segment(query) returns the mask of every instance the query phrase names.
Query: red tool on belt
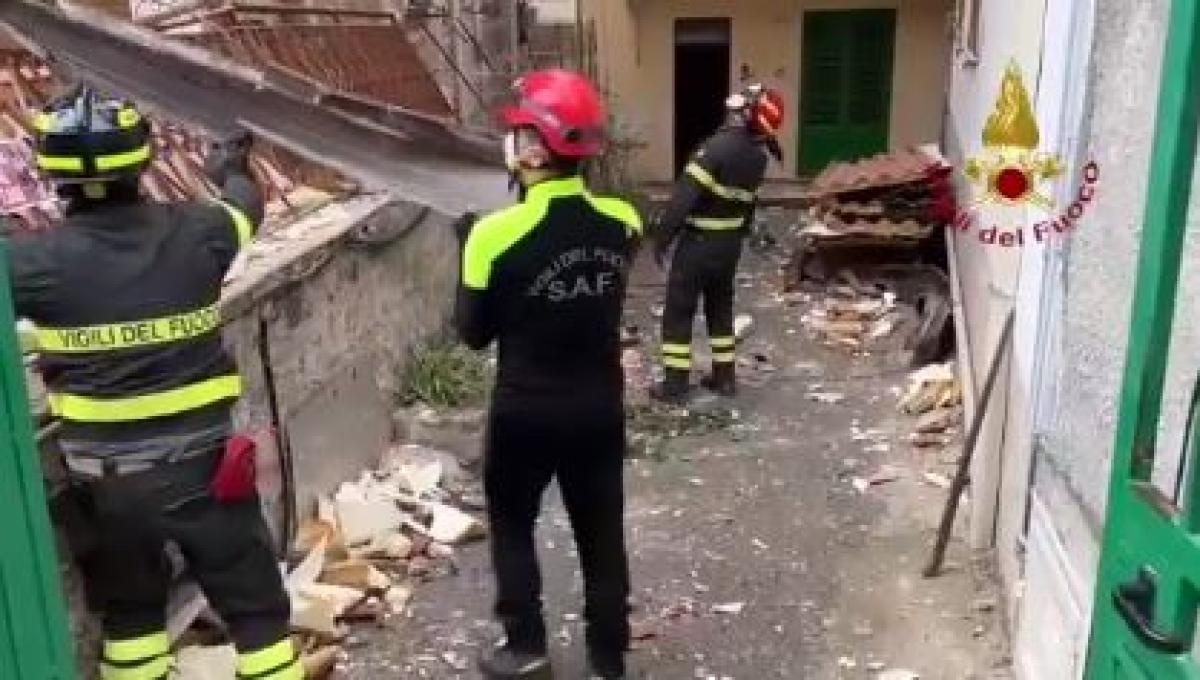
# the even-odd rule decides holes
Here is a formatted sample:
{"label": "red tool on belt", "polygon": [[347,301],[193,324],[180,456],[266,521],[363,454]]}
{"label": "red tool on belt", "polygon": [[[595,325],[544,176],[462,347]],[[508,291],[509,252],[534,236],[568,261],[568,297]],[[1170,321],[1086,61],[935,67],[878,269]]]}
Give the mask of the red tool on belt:
{"label": "red tool on belt", "polygon": [[218,502],[229,503],[245,500],[254,496],[257,490],[256,471],[256,442],[248,436],[239,434],[231,437],[228,441],[211,483],[211,489],[214,497]]}

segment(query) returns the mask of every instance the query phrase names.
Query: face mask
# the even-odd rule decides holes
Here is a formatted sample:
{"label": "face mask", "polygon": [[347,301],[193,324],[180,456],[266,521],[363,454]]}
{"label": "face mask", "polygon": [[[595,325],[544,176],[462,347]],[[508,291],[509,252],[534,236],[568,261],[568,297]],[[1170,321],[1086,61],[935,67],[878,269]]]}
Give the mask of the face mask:
{"label": "face mask", "polygon": [[517,134],[515,130],[511,130],[506,133],[503,142],[505,165],[510,172],[517,172],[520,167],[517,146]]}

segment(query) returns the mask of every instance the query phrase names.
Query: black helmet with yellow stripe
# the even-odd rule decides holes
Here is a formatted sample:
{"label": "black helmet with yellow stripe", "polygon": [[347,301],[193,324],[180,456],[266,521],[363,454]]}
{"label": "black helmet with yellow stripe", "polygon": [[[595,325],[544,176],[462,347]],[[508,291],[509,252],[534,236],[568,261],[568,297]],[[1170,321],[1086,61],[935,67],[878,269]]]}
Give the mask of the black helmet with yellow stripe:
{"label": "black helmet with yellow stripe", "polygon": [[49,105],[34,117],[36,163],[39,170],[55,181],[65,183],[82,183],[103,182],[137,177],[152,160],[151,130],[148,120],[128,101],[101,97],[88,87],[81,87],[74,93]]}

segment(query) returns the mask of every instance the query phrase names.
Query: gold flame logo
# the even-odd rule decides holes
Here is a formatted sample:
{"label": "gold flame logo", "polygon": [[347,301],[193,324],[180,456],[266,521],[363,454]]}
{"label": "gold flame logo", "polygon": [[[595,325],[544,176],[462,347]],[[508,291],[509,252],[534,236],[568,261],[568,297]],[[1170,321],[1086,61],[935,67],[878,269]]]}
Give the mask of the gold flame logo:
{"label": "gold flame logo", "polygon": [[978,157],[968,159],[964,174],[981,189],[975,203],[994,203],[1011,206],[1030,203],[1046,209],[1053,208],[1053,200],[1038,192],[1039,185],[1062,174],[1063,168],[1057,156],[1037,152],[1040,135],[1028,92],[1024,84],[1021,72],[1015,61],[1011,61],[1005,70],[993,112],[989,116],[982,132],[983,151]]}

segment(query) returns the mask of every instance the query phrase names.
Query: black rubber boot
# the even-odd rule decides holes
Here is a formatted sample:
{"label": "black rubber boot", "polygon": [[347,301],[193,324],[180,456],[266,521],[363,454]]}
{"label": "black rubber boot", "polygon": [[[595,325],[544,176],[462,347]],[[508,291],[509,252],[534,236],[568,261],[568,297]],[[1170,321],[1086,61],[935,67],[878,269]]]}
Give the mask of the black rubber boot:
{"label": "black rubber boot", "polygon": [[733,363],[722,363],[714,363],[712,373],[701,380],[701,385],[708,390],[724,397],[734,397],[737,391],[736,382],[735,367]]}
{"label": "black rubber boot", "polygon": [[486,680],[553,680],[553,675],[547,654],[523,651],[504,645],[484,652],[479,659],[479,668]]}
{"label": "black rubber boot", "polygon": [[672,404],[679,404],[685,402],[688,396],[690,372],[682,369],[666,368],[664,380],[650,387],[649,396],[655,400]]}
{"label": "black rubber boot", "polygon": [[589,651],[589,658],[592,680],[623,680],[627,677],[624,658],[624,654],[612,654]]}

